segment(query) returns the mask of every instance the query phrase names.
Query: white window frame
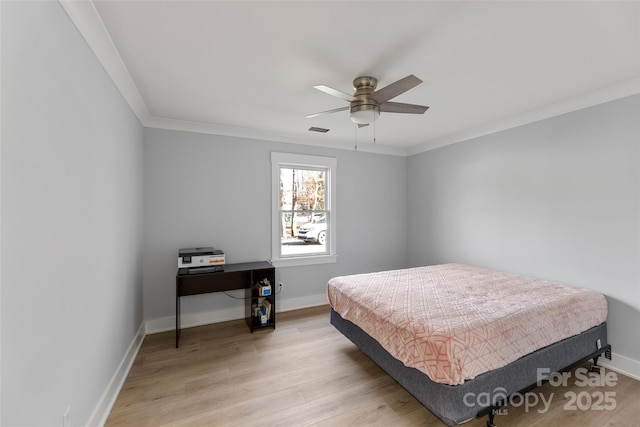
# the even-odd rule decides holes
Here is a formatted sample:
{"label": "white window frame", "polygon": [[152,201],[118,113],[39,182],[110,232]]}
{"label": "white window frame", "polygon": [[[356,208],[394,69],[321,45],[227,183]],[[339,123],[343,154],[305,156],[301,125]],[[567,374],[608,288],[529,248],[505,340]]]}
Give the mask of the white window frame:
{"label": "white window frame", "polygon": [[[336,182],[337,158],[273,152],[271,153],[272,173],[272,252],[271,262],[276,267],[283,267],[329,263],[333,263],[337,261],[336,244]],[[324,208],[330,212],[328,228],[327,253],[318,254],[282,256],[281,252],[282,242],[281,238],[280,203],[280,167],[307,168],[326,168],[327,172],[325,177],[326,181],[325,191],[330,190]]]}

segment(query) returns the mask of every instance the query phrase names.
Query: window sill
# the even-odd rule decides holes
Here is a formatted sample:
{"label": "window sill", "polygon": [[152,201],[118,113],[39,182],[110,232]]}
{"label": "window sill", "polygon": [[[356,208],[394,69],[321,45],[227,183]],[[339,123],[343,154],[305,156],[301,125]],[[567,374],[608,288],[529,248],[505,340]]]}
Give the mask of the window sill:
{"label": "window sill", "polygon": [[276,259],[271,260],[272,265],[277,268],[310,265],[333,263],[337,262],[337,255],[318,255],[316,256],[308,256],[292,257]]}

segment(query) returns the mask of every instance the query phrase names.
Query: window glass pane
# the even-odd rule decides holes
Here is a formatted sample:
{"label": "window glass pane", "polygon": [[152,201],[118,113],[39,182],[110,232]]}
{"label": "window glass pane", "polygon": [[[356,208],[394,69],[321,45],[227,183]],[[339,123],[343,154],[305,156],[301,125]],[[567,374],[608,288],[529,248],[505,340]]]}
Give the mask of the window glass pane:
{"label": "window glass pane", "polygon": [[312,212],[311,215],[307,215],[309,212],[302,213],[298,212],[285,211],[281,213],[281,230],[283,230],[281,241],[281,256],[307,255],[323,253],[327,253],[327,246],[328,234],[327,232],[328,216],[327,212]]}
{"label": "window glass pane", "polygon": [[280,210],[325,210],[325,194],[326,170],[322,169],[310,169],[290,168],[282,167],[280,170]]}
{"label": "window glass pane", "polygon": [[280,197],[279,204],[280,210],[281,256],[291,256],[317,254],[327,254],[327,234],[328,213],[325,209],[326,203],[325,199],[326,169],[297,168],[293,167],[280,167]]}

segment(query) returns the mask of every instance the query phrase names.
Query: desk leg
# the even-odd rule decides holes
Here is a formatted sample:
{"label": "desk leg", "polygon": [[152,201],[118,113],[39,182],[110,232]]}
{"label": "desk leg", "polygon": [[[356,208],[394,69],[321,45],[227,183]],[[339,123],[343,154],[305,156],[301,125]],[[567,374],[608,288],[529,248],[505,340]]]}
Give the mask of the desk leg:
{"label": "desk leg", "polygon": [[177,349],[179,345],[180,327],[180,298],[176,291],[176,328],[175,335],[176,343],[176,347]]}

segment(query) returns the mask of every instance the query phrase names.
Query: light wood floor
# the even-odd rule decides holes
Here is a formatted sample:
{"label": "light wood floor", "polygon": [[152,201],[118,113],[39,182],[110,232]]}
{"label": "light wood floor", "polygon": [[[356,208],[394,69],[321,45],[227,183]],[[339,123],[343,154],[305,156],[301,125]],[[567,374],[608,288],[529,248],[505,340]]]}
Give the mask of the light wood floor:
{"label": "light wood floor", "polygon": [[[328,306],[278,314],[277,329],[260,330],[251,334],[243,320],[222,323],[182,330],[180,349],[175,349],[174,332],[147,336],[109,417],[106,425],[165,426],[432,426],[442,427],[446,426],[329,324]],[[500,427],[513,426],[640,426],[640,382],[617,374],[618,382],[614,387],[578,387],[570,380],[567,387],[552,387],[548,384],[531,391],[551,399],[550,409],[545,412],[542,402],[525,412],[524,406],[506,408],[507,415],[497,416],[495,421]],[[565,410],[568,401],[564,393],[583,393],[581,405],[605,391],[613,392],[614,410]],[[463,424],[468,427],[485,427],[485,417]]]}

